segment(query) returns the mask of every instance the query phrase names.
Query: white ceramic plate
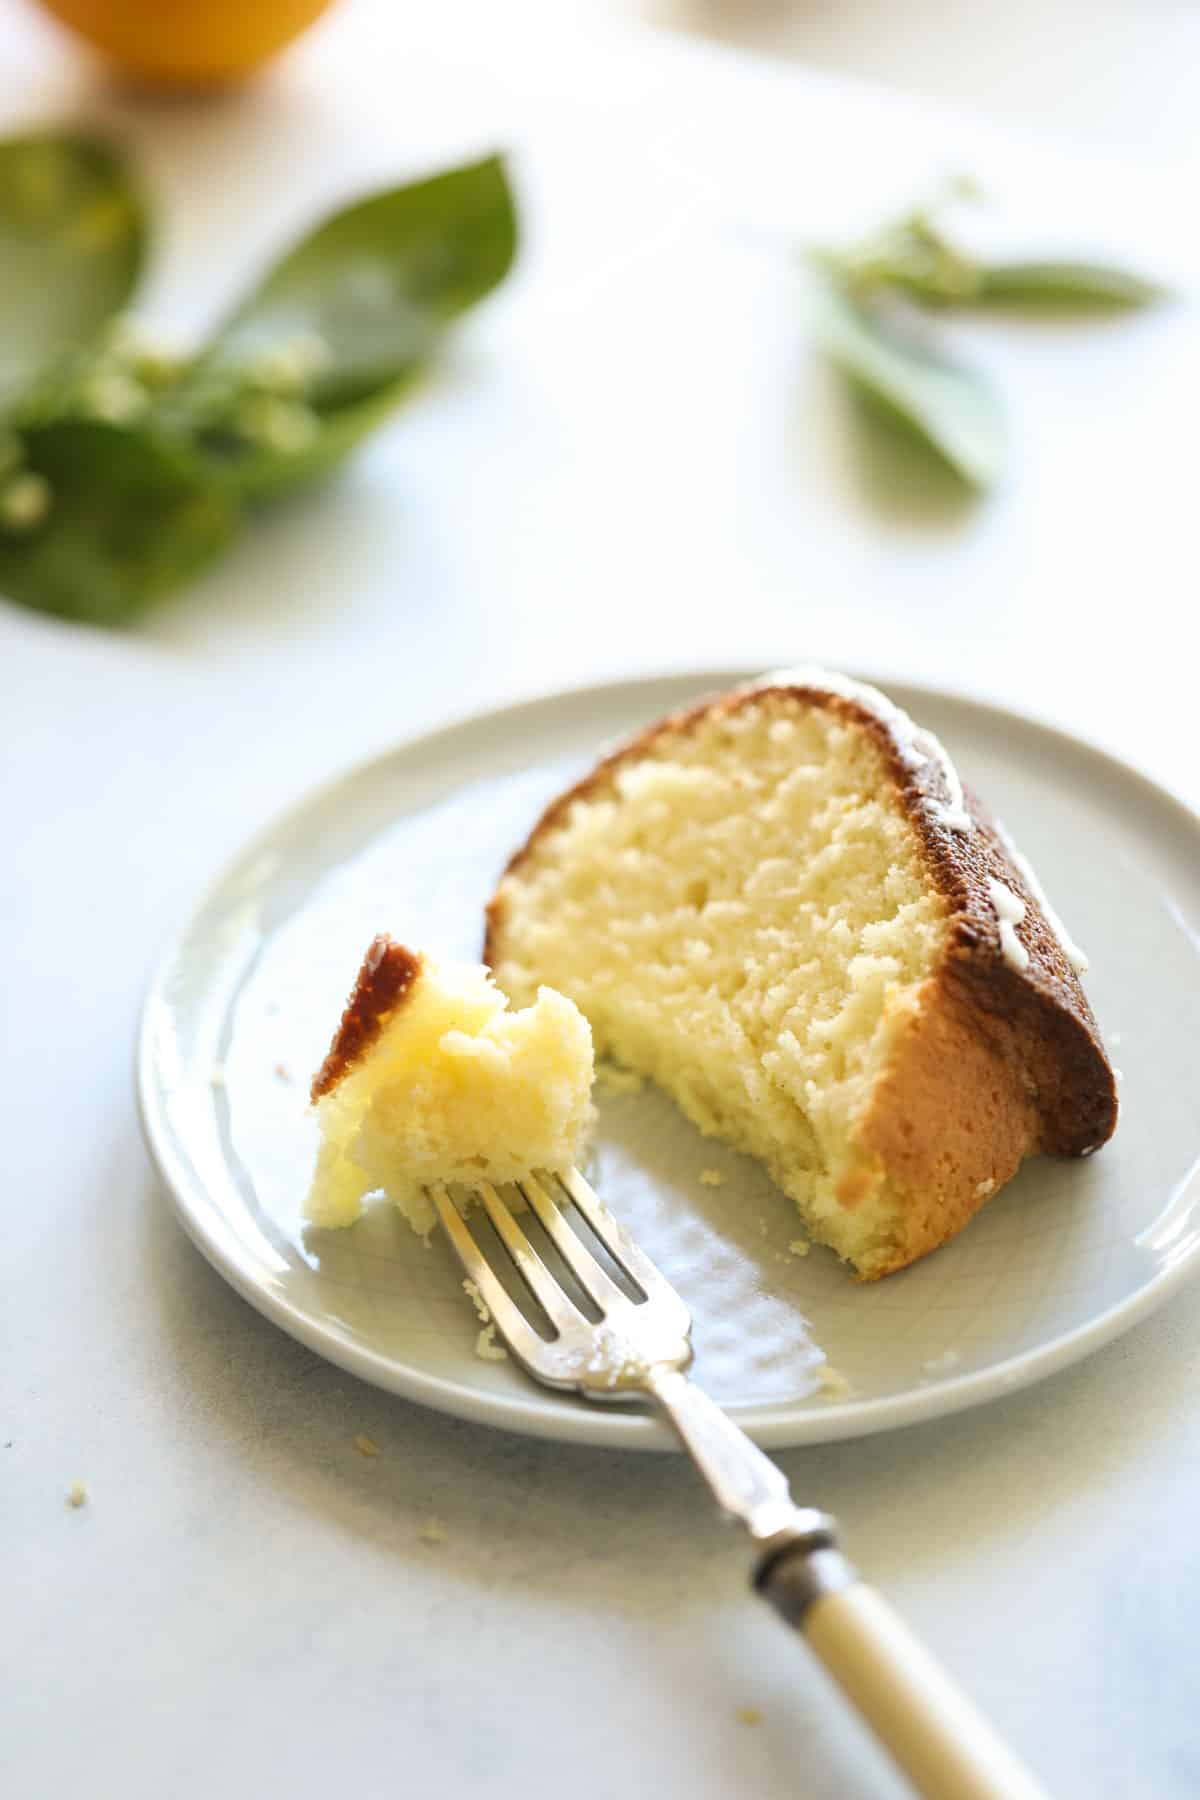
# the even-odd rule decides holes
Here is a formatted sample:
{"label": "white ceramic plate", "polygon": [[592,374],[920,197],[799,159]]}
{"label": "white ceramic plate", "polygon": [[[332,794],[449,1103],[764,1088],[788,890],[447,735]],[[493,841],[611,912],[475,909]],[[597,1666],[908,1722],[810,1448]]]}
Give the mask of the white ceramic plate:
{"label": "white ceramic plate", "polygon": [[[895,685],[889,691],[947,743],[964,773],[1008,823],[1093,962],[1088,991],[1124,1076],[1121,1126],[1113,1143],[1090,1161],[1033,1160],[953,1244],[888,1281],[859,1287],[826,1251],[791,1255],[795,1212],[755,1165],[703,1139],[655,1092],[603,1095],[593,1180],[693,1307],[698,1377],[762,1445],[788,1445],[859,1435],[953,1411],[1037,1380],[1105,1343],[1171,1294],[1200,1258],[1200,1139],[1193,1030],[1200,1013],[1200,821],[1143,777],[1089,747],[1009,712]],[[171,953],[146,1002],[140,1057],[140,1092],[147,1138],[185,1228],[218,1270],[255,1306],[305,1344],[364,1379],[463,1417],[536,1435],[628,1447],[668,1447],[667,1432],[648,1416],[551,1395],[512,1366],[475,1356],[476,1325],[446,1243],[424,1247],[390,1209],[380,1205],[348,1232],[306,1230],[300,1213],[315,1142],[305,1094],[368,940],[381,928],[436,955],[478,956],[481,909],[498,871],[545,801],[610,740],[746,672],[629,682],[540,700],[483,716],[402,746],[314,795],[259,838],[218,882]]]}

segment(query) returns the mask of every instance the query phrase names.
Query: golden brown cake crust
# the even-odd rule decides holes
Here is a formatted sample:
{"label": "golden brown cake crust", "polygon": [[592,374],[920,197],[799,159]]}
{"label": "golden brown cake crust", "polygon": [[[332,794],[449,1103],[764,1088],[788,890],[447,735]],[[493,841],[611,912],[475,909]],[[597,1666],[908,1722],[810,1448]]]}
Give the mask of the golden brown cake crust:
{"label": "golden brown cake crust", "polygon": [[[543,846],[574,803],[608,788],[619,770],[705,722],[776,697],[824,708],[869,732],[883,754],[900,803],[917,835],[930,879],[946,905],[949,927],[941,961],[919,996],[919,1003],[858,1130],[865,1173],[878,1158],[910,1196],[907,1233],[881,1274],[897,1269],[956,1233],[1031,1151],[1086,1155],[1109,1139],[1118,1121],[1115,1080],[1094,1016],[1071,963],[988,813],[972,793],[963,796],[974,829],[962,833],[942,821],[951,802],[936,757],[913,764],[884,715],[850,695],[784,678],[717,696],[654,724],[601,761],[591,773],[550,805],[504,871],[507,877]],[[999,881],[1026,904],[1021,938],[1030,958],[1022,972],[1006,963],[988,883]],[[500,957],[506,905],[503,878],[487,909],[483,960],[493,968]],[[948,1109],[946,1093],[956,1094],[959,1103]]]}
{"label": "golden brown cake crust", "polygon": [[382,933],[373,940],[365,957],[327,1055],[313,1079],[310,1095],[313,1104],[332,1091],[377,1040],[385,1019],[401,1005],[423,967],[421,958]]}

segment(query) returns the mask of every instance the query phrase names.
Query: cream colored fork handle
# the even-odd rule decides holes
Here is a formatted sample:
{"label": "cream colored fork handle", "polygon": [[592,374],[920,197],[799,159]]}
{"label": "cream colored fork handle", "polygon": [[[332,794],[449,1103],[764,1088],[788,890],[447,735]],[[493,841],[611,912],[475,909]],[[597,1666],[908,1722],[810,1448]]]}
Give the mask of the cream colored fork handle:
{"label": "cream colored fork handle", "polygon": [[658,1401],[727,1516],[741,1521],[763,1550],[754,1583],[760,1592],[803,1635],[919,1792],[929,1800],[1047,1800],[1043,1792],[969,1700],[884,1601],[862,1581],[838,1548],[834,1521],[822,1513],[794,1507],[784,1473],[755,1446],[719,1406],[676,1367],[658,1366],[646,1371],[646,1386]]}
{"label": "cream colored fork handle", "polygon": [[861,1580],[817,1597],[805,1611],[800,1628],[810,1646],[917,1789],[927,1800],[1046,1800],[1045,1793],[984,1718],[880,1595]]}

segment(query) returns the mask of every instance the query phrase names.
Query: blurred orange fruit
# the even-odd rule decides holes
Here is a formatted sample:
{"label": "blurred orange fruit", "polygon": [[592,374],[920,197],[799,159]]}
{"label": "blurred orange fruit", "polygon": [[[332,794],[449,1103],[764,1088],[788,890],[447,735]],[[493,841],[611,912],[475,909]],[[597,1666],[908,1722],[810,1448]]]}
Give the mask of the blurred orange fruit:
{"label": "blurred orange fruit", "polygon": [[233,80],[270,58],[325,11],[331,0],[42,0],[45,9],[129,74],[159,84],[186,87],[217,85]]}

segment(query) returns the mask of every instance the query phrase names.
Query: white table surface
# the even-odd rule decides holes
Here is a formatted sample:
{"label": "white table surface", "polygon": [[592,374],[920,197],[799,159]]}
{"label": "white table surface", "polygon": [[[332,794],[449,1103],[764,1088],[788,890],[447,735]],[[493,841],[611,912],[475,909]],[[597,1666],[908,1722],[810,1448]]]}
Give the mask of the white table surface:
{"label": "white table surface", "polygon": [[801,62],[814,67],[876,80],[918,96],[982,111],[995,118],[1075,133],[1112,148],[1143,155],[1148,151],[1195,167],[1200,160],[1196,76],[1200,60],[1200,10],[1189,0],[1005,0],[1001,4],[965,4],[962,0],[692,0],[590,0],[607,11]]}
{"label": "white table surface", "polygon": [[[562,682],[677,665],[815,657],[1015,701],[1108,743],[1200,800],[1194,716],[1197,323],[1189,305],[1115,324],[973,334],[1011,402],[1020,451],[1004,492],[974,508],[860,468],[833,392],[807,357],[782,246],[948,164],[1068,197],[1130,247],[1186,272],[1173,240],[1192,199],[1171,169],[1116,164],[824,77],[522,6],[346,7],[253,91],[210,104],[133,102],[104,86],[58,35],[15,12],[0,27],[7,124],[79,110],[119,123],[141,147],[167,214],[147,315],[180,333],[205,318],[251,259],[329,196],[500,140],[511,143],[529,230],[520,277],[464,330],[434,381],[334,486],[256,527],[220,568],[132,633],[103,635],[0,609],[5,1222],[0,1320],[0,1785],[17,1800],[355,1794],[689,1799],[892,1796],[900,1787],[801,1650],[745,1592],[745,1564],[682,1460],[562,1449],[469,1428],[358,1385],[276,1332],[219,1281],[175,1225],[137,1134],[129,1069],[140,991],[202,884],[240,840],[313,781],[427,722]],[[798,1496],[836,1511],[855,1555],[951,1663],[1060,1797],[1184,1796],[1200,1792],[1195,1643],[1200,1581],[1190,1527],[1200,1511],[1200,1291],[1189,1291],[1120,1343],[1038,1389],[937,1425],[781,1457]],[[73,1479],[89,1484],[85,1508],[63,1504]]]}

